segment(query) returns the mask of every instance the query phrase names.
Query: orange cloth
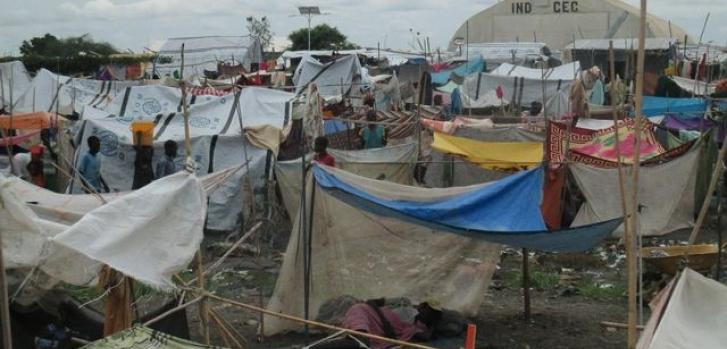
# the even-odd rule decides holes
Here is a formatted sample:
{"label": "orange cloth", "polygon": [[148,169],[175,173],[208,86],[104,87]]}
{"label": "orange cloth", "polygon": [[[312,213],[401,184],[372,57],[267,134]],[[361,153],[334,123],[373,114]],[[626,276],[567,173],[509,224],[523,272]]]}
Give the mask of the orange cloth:
{"label": "orange cloth", "polygon": [[57,122],[62,119],[61,117],[51,113],[45,112],[36,112],[32,113],[13,114],[12,119],[10,115],[0,115],[0,128],[5,129],[45,129],[55,127]]}

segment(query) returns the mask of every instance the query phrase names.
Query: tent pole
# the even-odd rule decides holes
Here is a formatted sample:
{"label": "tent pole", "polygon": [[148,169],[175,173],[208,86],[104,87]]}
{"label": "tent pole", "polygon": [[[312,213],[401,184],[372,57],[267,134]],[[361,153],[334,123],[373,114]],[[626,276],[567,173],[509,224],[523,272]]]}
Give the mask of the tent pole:
{"label": "tent pole", "polygon": [[717,264],[714,277],[716,281],[720,281],[721,268],[722,256],[721,247],[723,242],[722,235],[722,224],[723,200],[723,185],[720,185],[717,190],[718,196],[717,215],[716,219],[717,233],[717,244],[718,248],[717,257]]}
{"label": "tent pole", "polygon": [[525,322],[530,322],[531,316],[531,310],[530,287],[529,262],[528,259],[529,254],[527,249],[523,247],[522,252],[522,281],[524,309],[523,314]]}
{"label": "tent pole", "polygon": [[638,191],[639,172],[641,155],[640,153],[644,78],[645,48],[645,40],[647,8],[647,0],[641,0],[640,13],[639,47],[637,56],[636,75],[636,95],[635,102],[636,106],[635,121],[636,125],[635,132],[635,145],[632,175],[633,177],[632,202],[629,219],[632,228],[626,236],[628,238],[625,243],[626,244],[628,277],[628,319],[627,344],[629,349],[636,348],[637,336],[636,324],[637,320],[637,264],[638,252],[636,249],[636,239],[639,234],[638,223],[638,208],[639,204]]}
{"label": "tent pole", "polygon": [[[0,306],[2,307],[0,310],[0,321],[2,322],[3,348],[13,349],[12,340],[11,321],[9,309],[8,289],[7,285],[6,274],[3,260],[2,245],[0,241]],[[0,240],[1,242],[1,235]]]}
{"label": "tent pole", "polygon": [[[612,114],[615,132],[615,146],[617,161],[618,176],[623,216],[628,218],[627,191],[625,181],[625,176],[622,159],[621,160],[620,141],[618,131],[619,111],[617,108],[621,107],[616,105],[614,95],[614,90],[616,77],[615,70],[615,55],[613,47],[613,41],[609,41],[609,55],[610,73],[611,89],[610,87],[611,98]],[[624,240],[625,242],[629,233],[628,219],[624,219]]]}
{"label": "tent pole", "polygon": [[723,160],[727,152],[727,144],[724,143],[726,138],[722,140],[722,144],[712,175],[711,180],[695,224],[688,241],[689,245],[693,245],[695,242],[706,217],[710,202],[718,181],[721,176],[723,167]]}

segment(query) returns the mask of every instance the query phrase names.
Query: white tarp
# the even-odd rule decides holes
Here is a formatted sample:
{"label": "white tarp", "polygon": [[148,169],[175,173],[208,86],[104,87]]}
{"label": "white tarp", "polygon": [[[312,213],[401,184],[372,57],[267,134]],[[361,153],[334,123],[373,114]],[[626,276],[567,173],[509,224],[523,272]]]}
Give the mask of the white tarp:
{"label": "white tarp", "polygon": [[0,63],[0,109],[5,108],[8,112],[9,110],[11,94],[14,102],[20,98],[31,84],[31,79],[23,63],[19,61],[13,61],[11,62]]}
{"label": "white tarp", "polygon": [[[364,177],[378,179],[384,179],[388,181],[408,185],[412,184],[414,168],[418,157],[417,144],[410,143],[401,145],[374,149],[348,151],[344,150],[328,149],[329,153],[335,158],[337,167]],[[275,168],[276,175],[284,204],[291,218],[298,213],[302,181],[302,168],[300,159],[294,160],[277,162]]]}
{"label": "white tarp", "polygon": [[187,37],[167,39],[158,52],[160,56],[171,57],[172,62],[162,64],[158,63],[148,69],[155,69],[158,76],[173,75],[175,71],[179,72],[181,67],[181,45],[185,44],[184,57],[184,72],[185,78],[192,77],[204,77],[204,70],[217,71],[217,61],[228,62],[235,61],[243,64],[246,70],[250,70],[252,63],[258,63],[262,61],[262,48],[258,39],[251,36],[204,36],[202,37]]}
{"label": "white tarp", "polygon": [[694,79],[690,79],[677,76],[673,76],[669,78],[671,78],[678,86],[684,90],[689,92],[697,96],[701,96],[710,95],[714,93],[716,88],[716,84],[703,81],[695,81]]}
{"label": "white tarp", "polygon": [[[646,343],[642,338],[637,348],[644,349],[688,349],[692,348],[709,349],[718,349],[727,347],[727,333],[724,329],[724,322],[727,318],[727,286],[706,277],[692,270],[687,268],[683,272],[676,285],[663,313],[657,312],[656,316],[662,315],[650,343]],[[658,321],[658,319],[649,319],[650,324],[653,320]]]}
{"label": "white tarp", "polygon": [[349,55],[338,58],[334,61],[326,63],[322,63],[311,56],[305,56],[296,69],[293,78],[293,82],[296,87],[296,95],[304,90],[309,83],[315,82],[318,86],[321,96],[326,97],[340,96],[346,93],[353,88],[358,88],[361,81],[361,66],[357,55]]}
{"label": "white tarp", "polygon": [[477,55],[481,55],[488,65],[494,65],[507,62],[514,63],[521,63],[530,58],[539,57],[542,49],[547,44],[532,42],[492,42],[488,43],[471,43],[463,45],[461,49],[462,56],[473,57]]}
{"label": "white tarp", "polygon": [[[638,219],[639,225],[639,234],[645,236],[660,236],[684,228],[693,227],[694,195],[699,154],[699,145],[687,153],[666,163],[650,167],[641,167],[639,178],[639,196],[640,214]],[[569,167],[579,187],[585,198],[585,202],[581,207],[572,224],[575,227],[599,222],[623,216],[623,212],[619,190],[618,169],[602,169],[576,163]],[[631,192],[632,184],[630,167],[625,170],[627,192]],[[623,225],[613,233],[618,236],[623,235]]]}
{"label": "white tarp", "polygon": [[196,176],[182,172],[155,181],[139,190],[126,195],[86,214],[83,218],[67,230],[51,239],[56,243],[63,245],[111,267],[147,285],[160,289],[168,290],[176,288],[171,277],[176,273],[186,268],[198,249],[203,236],[206,208],[205,192]]}
{"label": "white tarp", "polygon": [[[247,164],[211,195],[209,202],[209,218],[207,228],[228,231],[235,228],[239,222],[238,215],[246,205],[253,205],[243,193],[241,188],[248,177],[252,185],[251,190],[256,190],[265,185],[264,176],[268,151],[254,146],[239,135],[218,135],[217,130],[190,122],[192,150],[192,157],[197,165],[196,173],[201,176],[225,168]],[[77,138],[83,139],[78,144],[74,166],[79,167],[82,156],[88,151],[86,139],[93,134],[101,140],[101,175],[113,193],[131,190],[133,182],[135,153],[129,128],[129,123],[117,118],[87,119]],[[157,132],[160,136],[154,141],[154,155],[152,161],[153,169],[164,154],[163,143],[167,140],[176,140],[181,150],[184,137],[182,116],[166,125],[166,130],[162,132],[161,128],[164,124],[157,125]],[[175,160],[178,168],[183,168],[184,156],[181,151]],[[83,190],[75,180],[71,187],[71,193],[81,193]]]}
{"label": "white tarp", "polygon": [[551,80],[574,80],[580,71],[580,63],[576,61],[552,68],[544,69],[530,68],[522,66],[519,66],[508,63],[504,63],[488,73],[499,76],[524,77],[524,78],[540,80],[540,79]]}
{"label": "white tarp", "polygon": [[[360,299],[404,297],[416,302],[434,298],[440,301],[443,307],[475,316],[483,301],[500,255],[499,245],[433,230],[394,219],[381,217],[364,212],[340,201],[324,191],[316,188],[313,210],[308,202],[306,213],[313,212],[311,247],[311,273],[310,316],[315,319],[323,302],[345,295]],[[282,267],[267,310],[304,317],[304,278],[305,272],[303,252],[305,247],[300,221],[300,215],[296,215]],[[265,319],[265,336],[303,328],[300,324],[268,316]],[[399,197],[399,193],[388,193],[392,199]],[[312,182],[309,177],[307,188],[311,188]],[[336,171],[337,175],[344,175],[345,171]],[[306,196],[310,200],[312,191]]]}
{"label": "white tarp", "polygon": [[[542,102],[545,96],[546,103],[545,107],[546,113],[550,116],[560,117],[569,111],[569,100],[571,80],[546,80],[507,76],[499,76],[486,73],[481,73],[467,76],[461,88],[463,107],[469,108],[501,107],[501,102],[496,96],[496,91],[499,86],[503,92],[503,104],[511,103],[527,109],[533,101]],[[543,91],[543,84],[546,90]]]}

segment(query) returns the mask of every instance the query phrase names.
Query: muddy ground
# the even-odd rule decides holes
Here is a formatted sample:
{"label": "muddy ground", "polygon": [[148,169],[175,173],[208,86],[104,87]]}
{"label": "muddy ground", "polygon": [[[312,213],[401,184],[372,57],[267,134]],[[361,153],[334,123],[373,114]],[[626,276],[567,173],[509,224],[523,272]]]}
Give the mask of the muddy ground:
{"label": "muddy ground", "polygon": [[[585,254],[569,255],[541,254],[531,253],[529,257],[532,315],[528,321],[523,317],[522,258],[520,251],[506,248],[478,316],[470,320],[477,325],[477,348],[623,348],[626,344],[625,330],[602,326],[601,321],[626,323],[626,294],[623,251],[618,248],[617,241],[606,241],[599,247]],[[221,266],[208,286],[219,295],[251,304],[266,304],[272,293],[281,261],[285,241],[262,242],[260,257],[254,253],[255,247],[249,245],[246,252],[237,253]],[[259,315],[218,303],[212,303],[212,307],[245,336],[249,348],[298,348],[321,335],[288,334],[266,338],[261,343],[257,334]],[[689,231],[684,230],[659,239],[644,239],[644,245],[677,244],[687,240]],[[667,277],[655,271],[645,276],[645,303]],[[207,244],[206,252],[208,264],[224,251],[225,244],[220,244],[219,238],[211,237]],[[188,312],[190,328],[194,340],[201,341],[197,308],[190,308]],[[717,242],[716,226],[709,221],[700,237],[699,242]],[[455,339],[446,344],[446,348],[463,347],[464,339]],[[220,345],[224,344],[218,332],[213,327],[212,342]],[[644,323],[649,316],[648,307],[643,307]],[[264,293],[261,301],[259,289]],[[654,270],[647,265],[645,270]]]}

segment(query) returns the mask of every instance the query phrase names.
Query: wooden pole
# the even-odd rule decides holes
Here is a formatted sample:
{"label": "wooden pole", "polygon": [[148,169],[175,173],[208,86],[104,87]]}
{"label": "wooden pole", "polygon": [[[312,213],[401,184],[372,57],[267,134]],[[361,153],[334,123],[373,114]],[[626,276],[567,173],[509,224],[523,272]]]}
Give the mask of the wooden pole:
{"label": "wooden pole", "polygon": [[524,321],[529,322],[531,318],[531,310],[530,289],[529,270],[528,251],[525,247],[522,250],[522,286],[523,290],[524,312]]}
{"label": "wooden pole", "polygon": [[637,335],[636,325],[637,319],[637,264],[638,252],[636,249],[636,240],[639,234],[638,213],[639,201],[638,197],[639,179],[641,135],[644,79],[645,47],[645,40],[647,8],[647,0],[641,0],[640,17],[639,44],[636,69],[636,94],[635,103],[636,107],[635,120],[636,125],[635,130],[635,145],[632,174],[633,179],[632,198],[629,219],[631,228],[625,242],[627,255],[628,295],[628,319],[627,344],[629,349],[636,349]]}
{"label": "wooden pole", "polygon": [[[199,313],[202,330],[202,335],[204,338],[204,342],[206,345],[210,345],[209,316],[208,305],[205,296],[200,301],[199,309]],[[203,264],[202,249],[201,247],[196,256],[197,264],[197,276],[198,288],[205,291],[205,285],[203,271]]]}
{"label": "wooden pole", "polygon": [[627,192],[625,181],[625,175],[623,167],[623,163],[621,157],[619,133],[618,132],[619,110],[620,106],[616,105],[614,95],[615,79],[615,56],[613,48],[613,41],[609,41],[609,54],[611,89],[611,98],[612,114],[615,132],[615,145],[620,194],[621,198],[622,212],[624,218],[624,242],[629,234],[628,219],[625,217],[628,217]]}
{"label": "wooden pole", "polygon": [[304,324],[338,332],[342,332],[342,334],[349,334],[358,337],[362,337],[384,342],[410,348],[419,349],[435,349],[435,348],[427,346],[375,335],[370,334],[365,332],[361,332],[335,326],[290,315],[282,313],[273,312],[266,309],[225,298],[209,293],[205,295],[211,299],[224,303],[257,312],[263,313],[267,315],[276,317]]}
{"label": "wooden pole", "polygon": [[190,306],[199,302],[204,298],[204,295],[196,298],[186,303],[180,305],[161,314],[154,318],[147,321],[142,325],[149,326],[160,321],[165,318],[172,314],[185,309]]}
{"label": "wooden pole", "polygon": [[694,244],[708,212],[711,199],[722,172],[723,166],[723,160],[727,152],[727,146],[724,139],[713,171],[711,180],[703,202],[699,214],[689,238],[689,245]]}
{"label": "wooden pole", "polygon": [[0,238],[0,307],[1,305],[0,314],[0,321],[2,322],[3,348],[12,349],[12,340],[11,321],[9,309],[8,289],[7,284],[6,275],[3,258],[1,236]]}

